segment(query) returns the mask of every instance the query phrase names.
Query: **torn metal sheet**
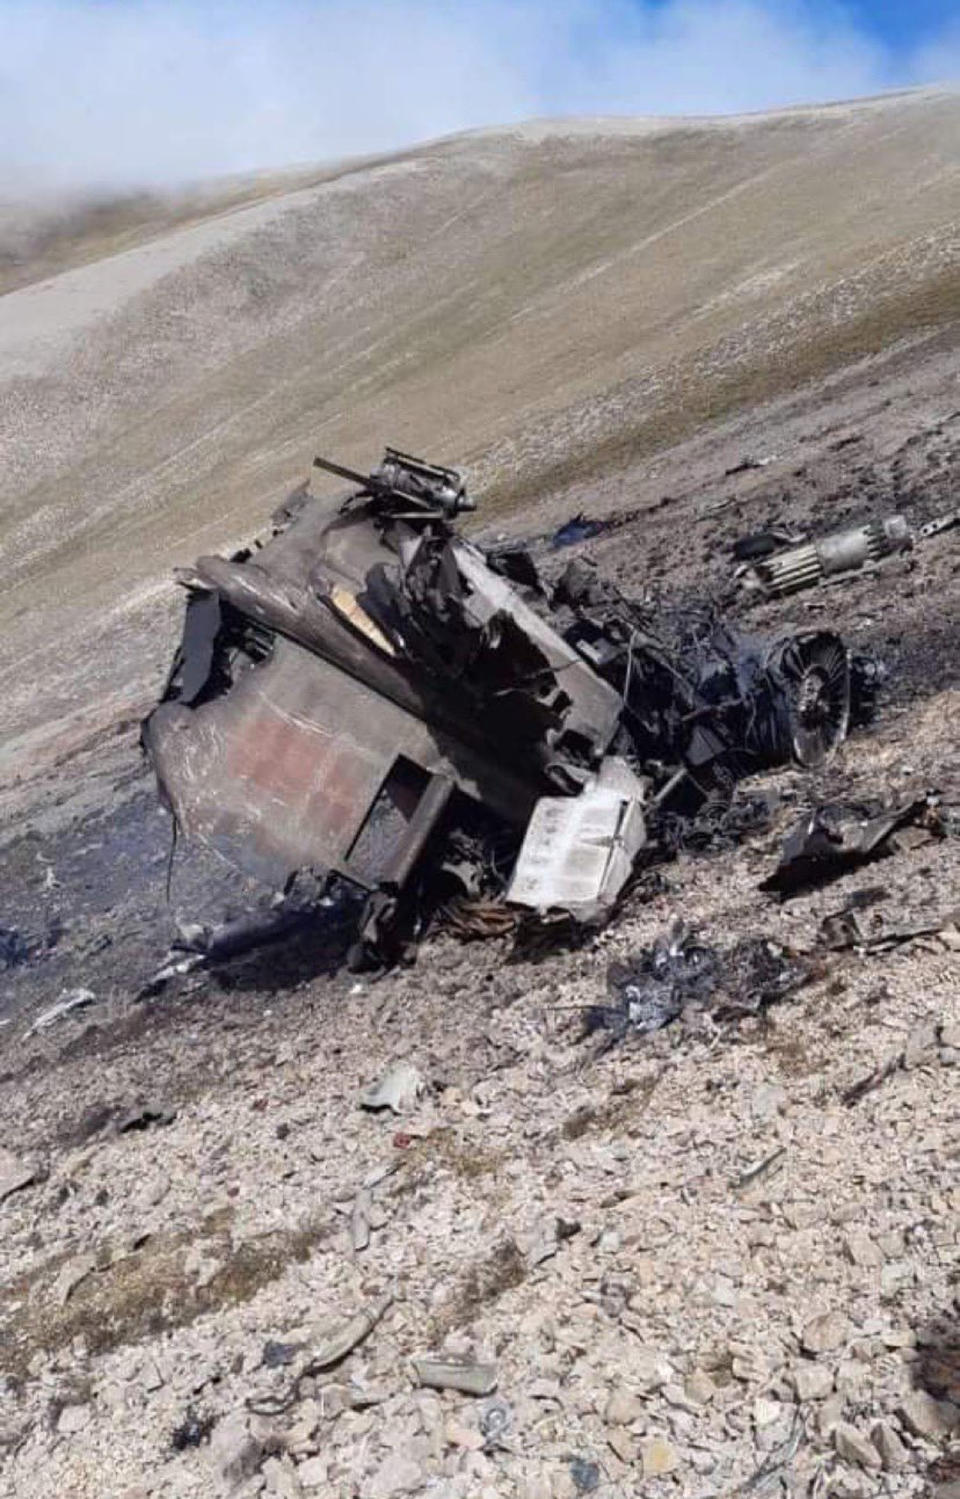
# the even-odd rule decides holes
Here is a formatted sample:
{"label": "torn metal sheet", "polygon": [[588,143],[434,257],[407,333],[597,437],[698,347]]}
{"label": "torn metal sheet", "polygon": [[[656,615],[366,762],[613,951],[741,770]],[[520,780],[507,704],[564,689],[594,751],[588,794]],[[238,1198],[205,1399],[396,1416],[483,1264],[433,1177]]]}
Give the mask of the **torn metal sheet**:
{"label": "torn metal sheet", "polygon": [[646,836],[643,812],[644,787],[624,762],[608,758],[596,780],[574,797],[543,797],[534,808],[507,892],[506,901],[541,911],[562,910],[584,921],[596,920],[613,905],[629,877]]}
{"label": "torn metal sheet", "polygon": [[416,1357],[411,1360],[420,1385],[428,1388],[455,1391],[480,1397],[491,1394],[497,1388],[498,1372],[496,1364],[478,1361],[466,1355],[441,1354]]}
{"label": "torn metal sheet", "polygon": [[777,868],[761,885],[761,889],[778,893],[784,898],[801,890],[824,883],[862,864],[892,851],[890,840],[897,831],[911,825],[927,826],[932,834],[939,835],[938,800],[935,796],[924,796],[874,816],[860,816],[852,809],[831,805],[816,808],[796,823],[786,836]]}

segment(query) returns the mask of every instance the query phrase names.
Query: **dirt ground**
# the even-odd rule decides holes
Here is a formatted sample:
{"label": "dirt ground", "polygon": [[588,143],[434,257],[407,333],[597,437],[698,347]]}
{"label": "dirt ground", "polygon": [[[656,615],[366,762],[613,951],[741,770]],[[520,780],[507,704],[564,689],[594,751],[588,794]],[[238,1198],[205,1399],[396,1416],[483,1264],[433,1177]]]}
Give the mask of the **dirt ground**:
{"label": "dirt ground", "polygon": [[[931,789],[960,804],[956,658],[960,531],[949,531],[849,584],[733,611],[758,629],[823,622],[886,665],[877,716],[817,776],[790,770],[749,784],[779,793],[774,825],[724,852],[687,853],[646,873],[609,928],[578,943],[514,936],[465,945],[442,933],[424,944],[414,965],[372,980],[345,973],[338,929],[138,998],[166,952],[174,913],[190,919],[235,895],[181,848],[165,900],[170,833],[135,749],[137,700],[118,704],[113,723],[7,781],[0,877],[0,1138],[34,1178],[0,1202],[0,1493],[6,1498],[246,1495],[570,1499],[576,1496],[956,1496],[960,1491],[960,1325],[957,1320],[960,1030],[955,937],[960,841],[919,835],[892,856],[782,904],[757,887],[774,866],[784,827],[818,799],[901,800]],[[960,355],[957,326],[916,337],[602,478],[581,479],[503,519],[479,518],[486,531],[544,536],[574,511],[631,519],[580,547],[632,593],[720,596],[729,586],[731,541],[769,523],[822,529],[899,511],[918,524],[955,507],[960,491]],[[759,1018],[698,1015],[604,1051],[582,1034],[584,1007],[604,1001],[608,963],[643,949],[679,915],[718,947],[757,933],[812,955],[811,981]],[[822,951],[818,923],[861,891],[870,933],[947,926],[881,954]],[[410,1358],[443,1349],[471,1353],[496,1366],[496,1392],[480,1396],[418,1387]],[[399,1059],[418,1068],[425,1091],[397,1117],[360,1109],[359,1092]],[[393,1299],[352,1353],[299,1378],[305,1355],[386,1295]],[[37,1015],[84,987],[88,1006],[32,1034]],[[539,548],[547,569],[570,557]]]}

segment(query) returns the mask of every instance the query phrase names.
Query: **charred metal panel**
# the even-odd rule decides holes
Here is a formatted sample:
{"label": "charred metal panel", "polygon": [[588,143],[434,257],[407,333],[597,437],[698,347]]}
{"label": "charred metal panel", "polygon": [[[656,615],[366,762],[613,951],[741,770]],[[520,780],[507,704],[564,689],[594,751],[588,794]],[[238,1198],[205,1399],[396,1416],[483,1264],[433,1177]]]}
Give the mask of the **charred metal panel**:
{"label": "charred metal panel", "polygon": [[[193,710],[176,703],[162,704],[147,721],[146,738],[160,781],[186,834],[204,839],[231,862],[269,883],[281,884],[297,869],[309,866],[348,870],[349,853],[398,756],[417,764],[426,775],[444,774],[475,799],[494,805],[509,819],[524,821],[534,801],[534,793],[508,774],[495,775],[464,747],[446,742],[457,764],[445,752],[445,739],[395,704],[293,642],[279,638],[272,659],[248,670],[228,693]],[[375,883],[367,867],[361,883]]]}

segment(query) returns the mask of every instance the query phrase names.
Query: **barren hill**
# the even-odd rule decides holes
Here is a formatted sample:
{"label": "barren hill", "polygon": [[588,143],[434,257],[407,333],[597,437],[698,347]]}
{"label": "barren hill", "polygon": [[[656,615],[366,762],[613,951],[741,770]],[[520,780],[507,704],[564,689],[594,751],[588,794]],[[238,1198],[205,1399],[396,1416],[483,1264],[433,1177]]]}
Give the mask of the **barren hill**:
{"label": "barren hill", "polygon": [[375,460],[384,441],[468,465],[487,517],[633,463],[714,421],[955,316],[959,304],[960,93],[929,90],[861,102],[733,119],[552,121],[466,134],[378,160],[289,179],[257,179],[166,206],[139,199],[49,228],[35,265],[67,268],[0,296],[0,554],[6,586],[0,604],[0,697],[5,740],[57,716],[119,710],[158,670],[169,640],[146,651],[171,565],[251,530],[319,447],[359,466]]}

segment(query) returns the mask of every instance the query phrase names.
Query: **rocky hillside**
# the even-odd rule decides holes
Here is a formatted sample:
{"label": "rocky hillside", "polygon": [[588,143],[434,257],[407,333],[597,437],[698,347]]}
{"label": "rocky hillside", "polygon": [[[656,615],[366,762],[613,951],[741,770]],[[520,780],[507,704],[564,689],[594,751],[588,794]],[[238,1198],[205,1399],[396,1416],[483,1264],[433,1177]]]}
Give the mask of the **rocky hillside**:
{"label": "rocky hillside", "polygon": [[[960,596],[956,527],[839,585],[731,608],[745,629],[827,624],[884,666],[876,713],[818,773],[790,769],[746,782],[721,832],[650,866],[601,933],[500,929],[483,943],[432,935],[412,966],[360,980],[341,968],[344,932],[318,924],[302,940],[152,985],[178,919],[206,920],[210,864],[172,849],[137,747],[135,717],[157,692],[178,625],[169,567],[255,529],[320,446],[360,465],[389,440],[469,463],[482,499],[477,526],[538,537],[545,567],[589,556],[628,592],[697,600],[729,594],[734,542],[771,526],[811,534],[900,512],[915,530],[957,508],[960,492],[959,95],[927,93],[740,121],[567,123],[465,137],[226,206],[221,197],[173,227],[149,204],[55,231],[45,252],[64,268],[0,297],[3,589],[0,638],[0,1499],[623,1499],[956,1499],[960,1490],[960,1172],[958,1168],[960,777],[956,651]],[[799,977],[779,998],[732,980],[653,1034],[584,1034],[584,1015],[610,1002],[609,965],[639,961],[678,919],[713,953],[768,952]],[[788,829],[822,803],[925,809],[874,861],[780,900],[764,889]],[[609,526],[555,554],[543,537],[579,509]],[[400,1067],[396,1111],[364,1107],[363,1094]],[[114,232],[127,236],[122,254],[96,258]]]}

